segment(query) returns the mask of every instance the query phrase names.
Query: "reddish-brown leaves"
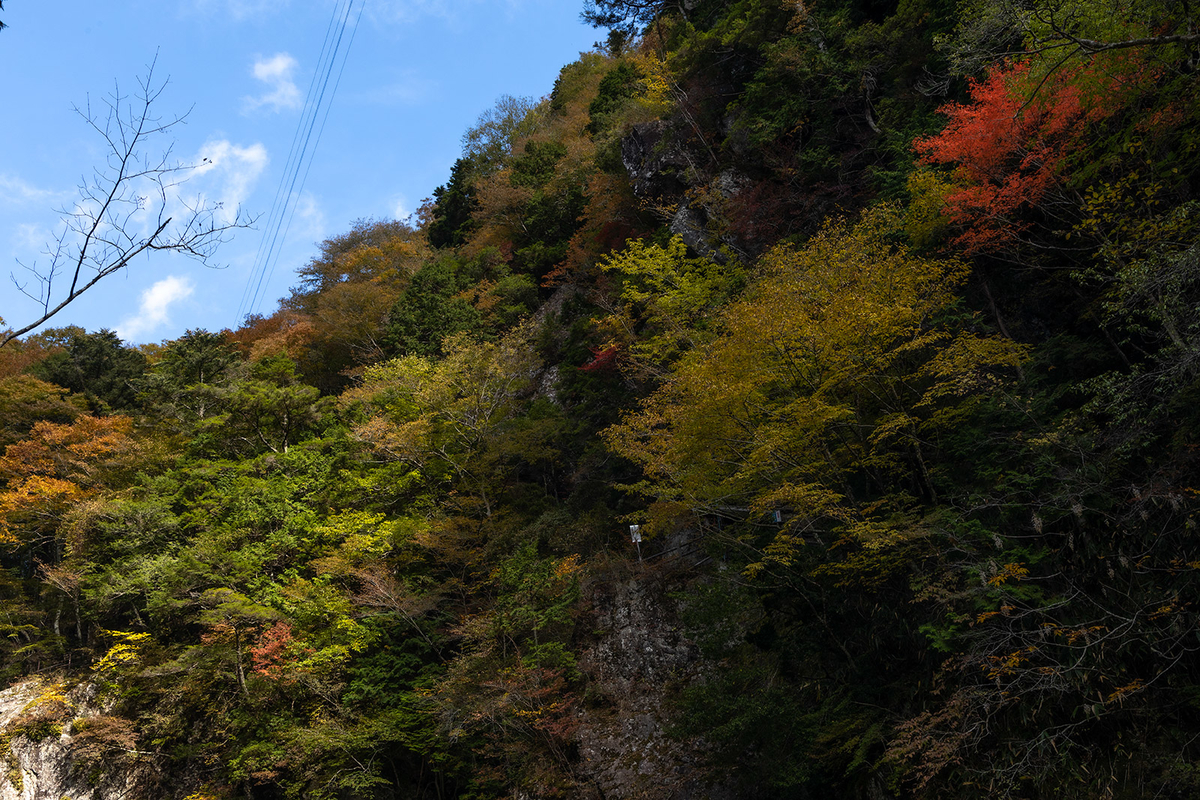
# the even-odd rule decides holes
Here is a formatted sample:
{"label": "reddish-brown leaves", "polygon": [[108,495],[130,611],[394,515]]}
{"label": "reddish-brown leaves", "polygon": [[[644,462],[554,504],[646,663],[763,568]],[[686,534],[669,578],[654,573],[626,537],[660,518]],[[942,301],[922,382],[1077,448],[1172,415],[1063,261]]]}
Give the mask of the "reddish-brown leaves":
{"label": "reddish-brown leaves", "polygon": [[1065,195],[1062,191],[1070,177],[1071,160],[1084,150],[1088,137],[1098,124],[1120,112],[1143,85],[1153,78],[1151,69],[1132,60],[1113,59],[1060,68],[1044,79],[1031,74],[1028,63],[1009,63],[993,67],[983,80],[970,83],[971,104],[950,103],[940,110],[949,118],[945,130],[934,136],[917,139],[913,146],[927,165],[953,165],[953,178],[958,187],[946,194],[944,214],[962,231],[951,241],[969,254],[999,249],[1016,243],[1031,224],[1028,211],[1038,208],[1044,213]]}

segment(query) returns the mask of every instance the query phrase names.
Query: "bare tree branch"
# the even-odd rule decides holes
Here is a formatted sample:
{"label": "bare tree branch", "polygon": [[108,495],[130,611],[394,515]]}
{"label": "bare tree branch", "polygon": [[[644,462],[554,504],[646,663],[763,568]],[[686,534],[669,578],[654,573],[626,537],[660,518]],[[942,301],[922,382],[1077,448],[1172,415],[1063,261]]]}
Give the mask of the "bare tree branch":
{"label": "bare tree branch", "polygon": [[[91,176],[82,177],[75,207],[60,209],[63,225],[45,252],[50,262],[44,267],[20,264],[27,274],[25,283],[9,275],[19,291],[41,306],[40,316],[22,327],[0,333],[0,347],[48,321],[102,279],[131,264],[137,257],[163,251],[180,254],[209,265],[217,250],[237,229],[250,227],[254,221],[239,209],[228,213],[220,203],[210,203],[201,196],[190,202],[181,197],[180,187],[200,164],[179,162],[172,157],[172,143],[157,144],[188,116],[159,117],[154,110],[169,81],[155,82],[153,61],[134,95],[123,94],[117,85],[96,110],[90,100],[74,110],[104,141],[109,152],[104,164],[93,168]],[[54,291],[68,277],[70,283],[65,295]]]}
{"label": "bare tree branch", "polygon": [[1200,22],[1195,18],[1188,2],[1173,0],[971,0],[967,14],[955,38],[949,42],[948,54],[958,75],[976,74],[983,66],[1005,58],[1062,51],[1068,54],[1048,70],[1052,74],[1071,59],[1130,49],[1154,49],[1174,45],[1183,47],[1192,69],[1198,57],[1195,49],[1200,43]]}

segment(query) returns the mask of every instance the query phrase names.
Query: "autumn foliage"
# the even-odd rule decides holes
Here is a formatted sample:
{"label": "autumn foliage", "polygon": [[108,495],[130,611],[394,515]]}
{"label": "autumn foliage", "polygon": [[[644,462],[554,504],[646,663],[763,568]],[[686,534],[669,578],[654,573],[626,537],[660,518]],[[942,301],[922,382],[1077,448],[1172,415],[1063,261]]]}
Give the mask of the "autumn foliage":
{"label": "autumn foliage", "polygon": [[951,166],[952,186],[944,193],[945,214],[959,231],[951,241],[968,254],[1014,247],[1036,223],[1064,224],[1069,220],[1074,203],[1070,196],[1071,170],[1080,169],[1079,152],[1089,136],[1098,135],[1102,122],[1118,114],[1155,79],[1156,70],[1138,61],[1112,60],[1061,67],[1045,75],[1036,74],[1028,61],[1008,62],[991,67],[983,79],[969,81],[970,104],[950,103],[939,109],[948,119],[945,128],[936,135],[917,139],[913,145],[925,165]]}
{"label": "autumn foliage", "polygon": [[137,350],[111,332],[47,331],[0,366],[0,676],[15,681],[58,673],[96,689],[103,714],[75,727],[55,689],[0,736],[19,761],[23,736],[70,739],[89,781],[112,765],[145,765],[145,797],[346,800],[731,796],[1028,800],[1200,796],[1200,536],[1200,108],[1193,35],[1180,9],[1151,0],[947,3],[625,2],[653,27],[638,39],[618,32],[565,68],[544,99],[503,97],[464,138],[463,154],[415,223],[365,220],[320,244],[280,307],[221,335],[198,331]]}
{"label": "autumn foliage", "polygon": [[15,545],[30,538],[32,533],[42,528],[45,520],[57,517],[112,477],[136,449],[131,437],[132,421],[123,416],[103,417],[82,416],[73,424],[37,423],[26,440],[8,446],[0,462],[0,476],[7,479],[8,489],[0,494],[0,544]]}

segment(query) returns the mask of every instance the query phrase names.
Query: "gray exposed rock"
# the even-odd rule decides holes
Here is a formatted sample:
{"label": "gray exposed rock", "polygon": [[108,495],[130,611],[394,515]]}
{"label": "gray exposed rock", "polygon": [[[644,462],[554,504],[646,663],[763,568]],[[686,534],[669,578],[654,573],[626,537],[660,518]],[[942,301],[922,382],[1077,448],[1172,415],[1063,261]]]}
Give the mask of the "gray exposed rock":
{"label": "gray exposed rock", "polygon": [[723,245],[738,254],[741,250],[732,239],[727,240],[723,237],[715,242],[706,228],[711,215],[710,209],[703,206],[693,207],[686,202],[681,204],[669,223],[668,228],[673,235],[678,235],[693,252],[718,264],[726,264],[729,258],[728,253],[718,248]]}
{"label": "gray exposed rock", "polygon": [[722,197],[729,198],[735,196],[752,183],[751,179],[736,169],[730,168],[721,172],[713,182],[713,187]]}
{"label": "gray exposed rock", "polygon": [[692,160],[684,148],[671,140],[669,125],[661,120],[633,126],[632,130],[621,141],[622,162],[630,178],[634,194],[640,197],[655,197],[680,194],[688,188],[688,175],[693,169]]}
{"label": "gray exposed rock", "polygon": [[710,181],[694,165],[694,160],[683,145],[674,139],[670,125],[662,120],[634,126],[621,142],[623,164],[629,176],[634,194],[642,198],[682,197],[690,190],[707,183],[708,195],[714,202],[684,200],[680,202],[668,225],[672,234],[680,236],[693,252],[720,263],[727,261],[727,255],[718,248],[724,246],[736,253],[742,252],[739,243],[726,236],[716,237],[709,229],[711,220],[721,218],[723,201],[736,196],[751,183],[749,177],[734,169],[726,169]]}
{"label": "gray exposed rock", "polygon": [[544,397],[552,403],[559,404],[558,389],[558,384],[560,376],[560,372],[559,365],[555,364],[548,367],[540,373],[537,390],[537,394]]}
{"label": "gray exposed rock", "polygon": [[590,684],[601,692],[611,705],[599,711],[587,710],[577,734],[581,771],[597,791],[595,797],[655,800],[731,800],[739,795],[731,787],[713,783],[700,764],[705,745],[697,741],[682,741],[666,734],[670,711],[664,705],[668,682],[696,677],[699,654],[680,629],[673,603],[655,579],[630,578],[610,583],[599,583],[586,589],[601,639],[584,653],[579,664],[588,675]]}
{"label": "gray exposed rock", "polygon": [[[36,679],[17,684],[0,693],[0,744],[6,747],[0,755],[0,800],[133,800],[140,797],[137,764],[116,765],[117,758],[108,759],[107,768],[101,771],[81,769],[74,752],[72,730],[77,721],[98,717],[104,712],[97,699],[94,686],[84,684],[65,692],[57,685]],[[48,734],[37,740],[29,737],[22,727],[44,707],[53,704],[57,722],[42,733]]]}
{"label": "gray exposed rock", "polygon": [[703,209],[694,209],[684,202],[679,207],[669,223],[669,230],[674,235],[680,236],[684,243],[695,252],[703,256],[720,260],[720,255],[716,249],[710,245],[706,229],[707,215]]}

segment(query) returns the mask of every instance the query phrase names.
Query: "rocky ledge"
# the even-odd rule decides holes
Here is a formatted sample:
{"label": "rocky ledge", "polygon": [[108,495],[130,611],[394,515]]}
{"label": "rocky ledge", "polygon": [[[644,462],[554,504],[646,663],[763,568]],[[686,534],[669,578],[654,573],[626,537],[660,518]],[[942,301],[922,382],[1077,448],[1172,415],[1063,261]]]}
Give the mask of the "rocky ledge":
{"label": "rocky ledge", "polygon": [[135,747],[136,737],[129,721],[106,715],[93,684],[70,685],[48,679],[32,679],[17,684],[0,693],[0,800],[116,800],[139,797],[138,788],[147,769]]}

